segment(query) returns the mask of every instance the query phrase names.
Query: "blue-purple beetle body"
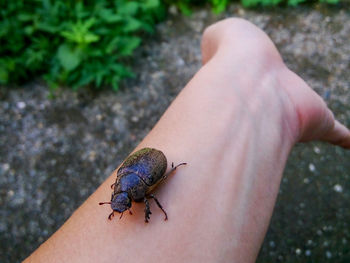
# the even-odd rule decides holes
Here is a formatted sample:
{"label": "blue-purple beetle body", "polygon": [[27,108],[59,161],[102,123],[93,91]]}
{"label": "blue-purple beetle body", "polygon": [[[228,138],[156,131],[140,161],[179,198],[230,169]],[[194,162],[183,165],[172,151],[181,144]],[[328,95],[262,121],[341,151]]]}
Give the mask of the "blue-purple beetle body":
{"label": "blue-purple beetle body", "polygon": [[130,209],[132,201],[145,203],[145,222],[148,222],[151,213],[149,205],[148,198],[153,198],[165,215],[165,220],[168,219],[167,214],[155,196],[151,192],[172,172],[180,165],[184,165],[187,163],[182,163],[176,166],[172,164],[172,168],[169,173],[165,173],[167,168],[167,160],[164,154],[159,150],[152,148],[144,148],[130,155],[124,162],[117,172],[116,182],[112,186],[114,189],[110,202],[104,202],[99,204],[110,204],[113,211],[108,218],[111,219],[115,212],[120,212],[122,217],[124,211],[128,210],[131,213]]}

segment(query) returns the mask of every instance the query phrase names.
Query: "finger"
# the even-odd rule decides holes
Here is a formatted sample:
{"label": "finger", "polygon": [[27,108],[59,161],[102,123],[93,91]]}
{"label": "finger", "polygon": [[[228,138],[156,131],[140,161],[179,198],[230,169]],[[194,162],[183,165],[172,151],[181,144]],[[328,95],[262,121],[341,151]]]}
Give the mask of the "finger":
{"label": "finger", "polygon": [[331,129],[319,139],[340,146],[344,148],[350,149],[350,133],[349,129],[342,124],[336,120],[335,120],[333,128]]}

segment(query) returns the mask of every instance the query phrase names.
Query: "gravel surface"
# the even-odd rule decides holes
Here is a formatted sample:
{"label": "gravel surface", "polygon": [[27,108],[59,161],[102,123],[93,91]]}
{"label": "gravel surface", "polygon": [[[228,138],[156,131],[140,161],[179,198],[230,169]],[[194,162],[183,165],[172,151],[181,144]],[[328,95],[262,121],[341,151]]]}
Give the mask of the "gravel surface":
{"label": "gravel surface", "polygon": [[[59,89],[51,99],[48,89],[39,82],[13,89],[0,88],[0,262],[14,262],[22,260],[58,229],[79,205],[84,201],[150,130],[180,90],[200,67],[200,37],[205,26],[224,17],[233,16],[243,17],[251,21],[267,32],[277,45],[289,67],[299,74],[324,98],[340,120],[350,126],[350,44],[350,12],[344,9],[307,9],[269,10],[259,13],[242,9],[234,4],[225,15],[213,16],[209,10],[203,9],[194,12],[193,16],[184,18],[174,13],[166,22],[159,25],[157,35],[148,40],[135,56],[136,78],[125,82],[122,89],[117,93],[106,91],[98,93],[87,91],[75,93],[67,89]],[[297,145],[293,151],[287,165],[276,207],[268,233],[257,262],[350,262],[350,153],[338,148],[319,143]]]}

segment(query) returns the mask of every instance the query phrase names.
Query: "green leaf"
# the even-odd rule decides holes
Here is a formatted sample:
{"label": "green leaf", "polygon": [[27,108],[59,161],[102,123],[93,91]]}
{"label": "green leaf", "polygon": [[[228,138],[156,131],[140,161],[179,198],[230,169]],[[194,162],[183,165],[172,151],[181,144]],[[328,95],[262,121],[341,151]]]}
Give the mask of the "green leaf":
{"label": "green leaf", "polygon": [[99,40],[99,36],[92,33],[86,33],[83,38],[83,43],[91,43],[95,42]]}
{"label": "green leaf", "polygon": [[143,5],[144,8],[147,9],[155,9],[159,7],[160,5],[160,1],[158,0],[146,0]]}
{"label": "green leaf", "polygon": [[[277,5],[284,0],[261,0],[261,4],[264,6],[272,6]],[[301,0],[303,1],[305,0]]]}
{"label": "green leaf", "polygon": [[115,92],[116,91],[120,88],[119,87],[120,78],[116,77],[115,76],[112,80],[112,88]]}
{"label": "green leaf", "polygon": [[56,33],[60,31],[60,27],[58,26],[54,26],[47,23],[43,23],[41,22],[37,24],[37,29],[42,31],[47,32],[52,34]]}
{"label": "green leaf", "polygon": [[112,10],[108,9],[104,9],[106,8],[99,10],[99,15],[101,18],[102,19],[108,23],[115,23],[123,21],[123,17],[121,15],[114,13]]}
{"label": "green leaf", "polygon": [[8,82],[8,78],[9,76],[8,71],[4,68],[6,67],[0,67],[0,84],[6,84]]}
{"label": "green leaf", "polygon": [[118,8],[118,13],[122,15],[129,16],[135,16],[137,12],[139,7],[139,3],[132,1],[128,2],[118,3],[120,4],[116,7]]}
{"label": "green leaf", "polygon": [[180,2],[178,5],[179,9],[180,9],[181,13],[187,16],[190,16],[192,14],[192,10],[191,9],[187,3]]}
{"label": "green leaf", "polygon": [[92,18],[85,20],[82,24],[82,25],[83,30],[81,31],[87,31],[89,29],[95,24],[96,20],[93,16]]}
{"label": "green leaf", "polygon": [[229,0],[211,0],[213,6],[212,9],[215,14],[218,14],[224,11],[226,8],[228,1]]}
{"label": "green leaf", "polygon": [[241,0],[242,5],[245,7],[251,7],[256,6],[259,2],[259,0]]}
{"label": "green leaf", "polygon": [[121,64],[116,63],[110,66],[111,70],[115,72],[118,75],[122,77],[132,77],[134,76],[133,72],[128,69],[128,68]]}
{"label": "green leaf", "polygon": [[105,52],[108,54],[112,54],[110,53],[114,52],[115,48],[117,48],[119,41],[120,43],[120,38],[121,37],[117,36],[115,37],[111,40],[109,42],[105,47]]}
{"label": "green leaf", "polygon": [[24,13],[20,13],[17,17],[17,18],[19,21],[28,22],[34,20],[35,16],[36,15]]}
{"label": "green leaf", "polygon": [[62,66],[66,71],[71,71],[75,69],[80,64],[82,59],[81,52],[77,49],[72,49],[69,45],[65,44],[62,44],[58,49],[57,55],[58,59]]}
{"label": "green leaf", "polygon": [[24,29],[25,34],[30,36],[31,35],[32,35],[35,30],[34,26],[26,26]]}
{"label": "green leaf", "polygon": [[142,26],[142,23],[138,20],[134,18],[131,17],[126,20],[126,23],[123,28],[123,32],[127,33],[132,32],[139,30]]}
{"label": "green leaf", "polygon": [[141,39],[138,37],[126,37],[128,38],[124,38],[121,43],[122,44],[119,48],[118,53],[122,56],[128,56],[132,54],[133,50],[139,46],[141,42]]}
{"label": "green leaf", "polygon": [[320,0],[320,2],[331,4],[335,4],[339,3],[339,0]]}
{"label": "green leaf", "polygon": [[292,6],[296,6],[300,3],[307,1],[305,0],[288,0],[288,5]]}
{"label": "green leaf", "polygon": [[91,32],[89,32],[89,28],[93,26],[96,20],[95,18],[91,18],[82,22],[80,21],[74,24],[67,24],[70,28],[70,30],[65,31],[61,32],[61,35],[67,39],[73,42],[80,44],[88,44],[93,42],[97,42],[99,40],[99,36]]}

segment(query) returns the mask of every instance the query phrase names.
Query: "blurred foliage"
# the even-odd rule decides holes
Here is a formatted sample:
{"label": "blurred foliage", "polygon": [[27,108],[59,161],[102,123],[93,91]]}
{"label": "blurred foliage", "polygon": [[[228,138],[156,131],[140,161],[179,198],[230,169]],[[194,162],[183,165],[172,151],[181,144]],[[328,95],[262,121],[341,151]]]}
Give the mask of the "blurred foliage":
{"label": "blurred foliage", "polygon": [[[213,12],[217,14],[222,12],[226,9],[229,2],[240,2],[244,7],[248,7],[252,8],[260,6],[274,6],[279,5],[296,6],[300,4],[305,4],[318,2],[322,3],[331,4],[337,4],[343,0],[235,0],[202,0],[204,1],[196,0],[165,0],[166,3],[175,5],[183,14],[187,15],[191,15],[191,6],[195,5],[199,5],[208,4],[211,6]],[[348,1],[344,0],[342,1]]]}
{"label": "blurred foliage", "polygon": [[[90,85],[97,88],[104,86],[109,86],[116,90],[121,79],[133,76],[132,71],[126,66],[128,57],[132,56],[134,50],[140,45],[143,34],[153,32],[155,24],[165,17],[167,5],[174,5],[184,14],[190,14],[192,5],[210,4],[214,13],[220,13],[227,8],[229,0],[162,0],[101,0],[97,1],[91,0],[0,0],[0,84],[6,84],[19,83],[30,80],[38,76],[42,76],[52,88],[62,84],[75,88]],[[282,4],[287,4],[293,6],[303,3],[314,2],[321,2],[336,4],[340,0],[240,0],[244,7],[267,6]]]}
{"label": "blurred foliage", "polygon": [[82,0],[78,1],[62,0],[13,0],[9,1],[1,0],[0,38],[0,84],[18,83],[32,79],[37,76],[44,76],[45,80],[53,87],[58,84],[64,84],[74,88],[91,84],[95,87],[110,86],[114,89],[118,89],[118,84],[122,78],[132,76],[132,72],[125,66],[125,59],[133,54],[134,49],[140,45],[142,32],[152,33],[156,22],[165,15],[165,10],[159,0],[139,0],[135,1],[121,0],[102,0],[96,1]]}

